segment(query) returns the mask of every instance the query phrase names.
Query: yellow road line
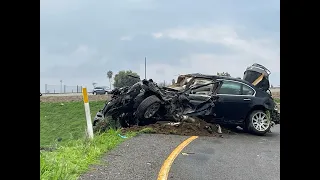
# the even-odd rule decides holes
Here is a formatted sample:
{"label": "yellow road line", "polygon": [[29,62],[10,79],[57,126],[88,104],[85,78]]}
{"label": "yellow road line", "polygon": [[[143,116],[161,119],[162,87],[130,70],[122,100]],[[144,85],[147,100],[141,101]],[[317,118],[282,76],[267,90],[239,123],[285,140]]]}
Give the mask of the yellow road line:
{"label": "yellow road line", "polygon": [[191,136],[191,137],[182,142],[180,145],[175,148],[164,162],[159,172],[157,180],[167,180],[169,172],[173,162],[180,152],[190,143],[197,138],[199,137],[197,136]]}

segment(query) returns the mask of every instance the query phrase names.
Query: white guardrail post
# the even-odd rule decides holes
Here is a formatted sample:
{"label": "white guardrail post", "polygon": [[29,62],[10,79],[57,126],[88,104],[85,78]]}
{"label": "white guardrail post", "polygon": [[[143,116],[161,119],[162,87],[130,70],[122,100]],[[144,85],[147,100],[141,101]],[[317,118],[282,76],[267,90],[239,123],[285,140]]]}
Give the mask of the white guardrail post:
{"label": "white guardrail post", "polygon": [[83,99],[84,103],[85,113],[87,124],[87,132],[90,139],[93,139],[93,130],[91,118],[90,108],[88,98],[87,88],[85,87],[83,88],[82,89]]}

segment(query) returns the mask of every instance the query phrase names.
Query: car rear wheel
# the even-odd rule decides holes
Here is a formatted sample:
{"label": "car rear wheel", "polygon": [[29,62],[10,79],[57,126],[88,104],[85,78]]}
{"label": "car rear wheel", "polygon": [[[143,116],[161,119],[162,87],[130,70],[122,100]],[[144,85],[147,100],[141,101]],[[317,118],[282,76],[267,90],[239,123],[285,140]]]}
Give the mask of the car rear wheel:
{"label": "car rear wheel", "polygon": [[270,131],[271,126],[271,122],[267,115],[265,111],[260,110],[256,110],[252,112],[251,113],[248,119],[247,128],[249,131],[250,132],[257,135],[263,135]]}
{"label": "car rear wheel", "polygon": [[95,92],[93,92],[93,95],[97,95],[97,93]]}

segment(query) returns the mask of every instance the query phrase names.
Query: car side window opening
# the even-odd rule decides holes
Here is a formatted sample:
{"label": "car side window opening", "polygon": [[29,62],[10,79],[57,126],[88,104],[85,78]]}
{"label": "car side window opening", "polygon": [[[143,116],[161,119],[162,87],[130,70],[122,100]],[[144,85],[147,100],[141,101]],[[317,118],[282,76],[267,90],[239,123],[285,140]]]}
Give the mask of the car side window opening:
{"label": "car side window opening", "polygon": [[219,90],[217,94],[221,94],[236,95],[241,95],[241,88],[242,84],[240,83],[229,81],[223,81],[223,83]]}
{"label": "car side window opening", "polygon": [[253,95],[254,93],[253,89],[247,86],[248,85],[243,85],[242,94],[243,95]]}
{"label": "car side window opening", "polygon": [[[213,89],[213,86],[215,85],[211,84],[197,89],[192,90],[192,94],[196,94],[209,95]],[[202,79],[195,79],[194,84],[193,82],[192,86],[197,86],[205,84],[212,82],[212,80]]]}

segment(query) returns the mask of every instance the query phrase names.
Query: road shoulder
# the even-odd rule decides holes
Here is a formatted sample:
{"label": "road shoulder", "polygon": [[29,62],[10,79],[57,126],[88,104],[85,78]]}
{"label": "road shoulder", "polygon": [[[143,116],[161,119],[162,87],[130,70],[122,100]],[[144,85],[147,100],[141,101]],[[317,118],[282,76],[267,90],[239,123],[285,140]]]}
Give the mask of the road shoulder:
{"label": "road shoulder", "polygon": [[170,153],[182,142],[190,136],[165,135],[159,134],[141,134],[120,144],[119,146],[105,155],[102,159],[100,165],[92,166],[88,172],[82,175],[79,179],[82,180],[109,180],[107,179],[114,180],[133,179],[138,180],[153,179],[157,179],[158,174],[161,167],[163,163]]}

